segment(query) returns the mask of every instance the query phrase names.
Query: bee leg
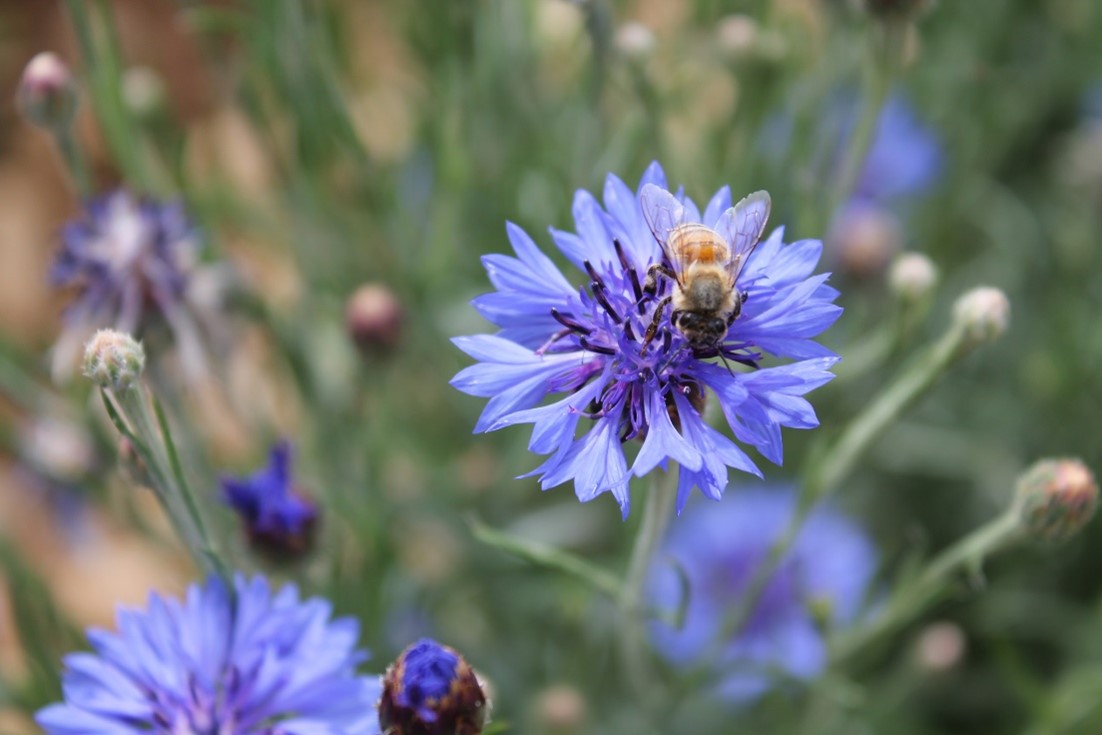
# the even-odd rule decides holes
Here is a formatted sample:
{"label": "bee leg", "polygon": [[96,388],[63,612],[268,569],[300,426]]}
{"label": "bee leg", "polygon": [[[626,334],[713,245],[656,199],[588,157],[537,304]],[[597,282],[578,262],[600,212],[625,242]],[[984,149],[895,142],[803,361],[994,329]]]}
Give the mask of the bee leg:
{"label": "bee leg", "polygon": [[668,296],[660,300],[655,310],[653,318],[644,335],[642,345],[643,351],[656,336],[661,319],[666,306],[670,304],[672,297]]}
{"label": "bee leg", "polygon": [[535,354],[541,356],[556,342],[564,338],[574,332],[574,330],[566,328],[555,333],[542,345],[535,351]]}
{"label": "bee leg", "polygon": [[669,267],[662,263],[654,263],[648,268],[646,277],[643,288],[644,293],[653,297],[656,295],[658,288],[658,273],[676,281],[676,274]]}

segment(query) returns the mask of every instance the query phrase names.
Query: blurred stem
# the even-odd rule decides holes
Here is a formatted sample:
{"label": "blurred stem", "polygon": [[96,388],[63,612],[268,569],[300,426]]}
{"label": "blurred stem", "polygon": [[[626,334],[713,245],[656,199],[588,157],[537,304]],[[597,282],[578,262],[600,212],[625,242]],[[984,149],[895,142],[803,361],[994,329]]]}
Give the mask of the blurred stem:
{"label": "blurred stem", "polygon": [[650,139],[650,144],[653,157],[659,160],[664,160],[666,149],[662,125],[662,107],[658,92],[652,80],[645,67],[645,62],[632,60],[629,63],[629,71],[632,78],[635,90],[642,106]]}
{"label": "blurred stem", "polygon": [[155,419],[142,389],[136,386],[122,391],[101,391],[104,403],[117,429],[130,441],[145,463],[153,491],[180,538],[191,553],[197,565],[207,573],[214,573],[228,579],[228,569],[216,551],[196,501],[186,481],[165,416],[157,405]]}
{"label": "blurred stem", "polygon": [[945,594],[952,576],[962,569],[971,574],[978,574],[986,557],[1008,546],[1021,536],[1017,510],[1013,507],[958,541],[932,560],[923,572],[896,592],[887,608],[871,622],[839,637],[832,647],[832,660],[836,663],[845,662],[881,639],[897,631],[922,614]]}
{"label": "blurred stem", "polygon": [[55,140],[66,166],[72,178],[75,189],[80,198],[88,198],[94,194],[89,168],[83,153],[76,141],[73,126],[71,122],[58,127],[53,131]]}
{"label": "blurred stem", "polygon": [[862,107],[844,156],[838,179],[833,188],[824,222],[829,222],[842,205],[850,199],[856,187],[874,138],[878,120],[900,64],[907,26],[900,23],[884,23],[877,26],[869,38],[869,52],[863,64]]}
{"label": "blurred stem", "polygon": [[121,90],[121,64],[110,4],[101,0],[95,4],[84,0],[66,0],[66,5],[76,36],[90,90],[91,99],[101,131],[115,160],[128,182],[147,192],[152,185],[147,167],[141,156],[140,136],[124,105]]}
{"label": "blurred stem", "polygon": [[677,487],[676,466],[671,462],[663,476],[652,472],[653,482],[646,495],[642,519],[636,536],[619,601],[620,614],[623,619],[620,629],[620,651],[624,672],[634,693],[644,705],[649,701],[650,668],[646,660],[645,621],[645,608],[642,603],[643,589],[655,552],[663,537],[675,503]]}
{"label": "blurred stem", "polygon": [[853,469],[857,462],[894,422],[924,394],[955,360],[967,352],[964,327],[954,321],[944,335],[917,360],[908,367],[852,421],[832,446],[813,457],[803,483],[796,507],[784,531],[772,545],[766,558],[758,568],[738,606],[734,609],[722,630],[720,640],[731,640],[741,631],[774,573],[794,542],[807,516],[820,500],[839,486]]}
{"label": "blurred stem", "polygon": [[511,535],[491,528],[475,518],[470,518],[469,524],[476,539],[487,545],[510,553],[540,566],[560,571],[585,582],[597,590],[615,599],[621,596],[621,582],[615,575],[572,554],[550,546],[515,537]]}
{"label": "blurred stem", "polygon": [[593,47],[593,75],[592,84],[593,96],[595,100],[599,99],[603,90],[608,67],[608,60],[611,54],[614,23],[612,10],[606,0],[572,0],[575,4],[579,5],[585,14],[586,28]]}

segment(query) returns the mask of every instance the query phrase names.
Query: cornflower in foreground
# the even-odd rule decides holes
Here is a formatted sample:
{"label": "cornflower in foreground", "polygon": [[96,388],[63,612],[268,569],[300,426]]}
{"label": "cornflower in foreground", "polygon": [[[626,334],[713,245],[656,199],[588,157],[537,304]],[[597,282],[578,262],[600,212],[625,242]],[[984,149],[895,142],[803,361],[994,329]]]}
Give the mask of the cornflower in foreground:
{"label": "cornflower in foreground", "polygon": [[185,369],[193,377],[201,372],[205,358],[192,303],[197,280],[212,280],[215,270],[198,265],[200,243],[197,233],[179,204],[164,204],[151,200],[141,200],[124,190],[118,190],[88,202],[82,216],[62,228],[62,247],[49,274],[55,287],[76,287],[77,295],[64,314],[65,326],[54,349],[53,370],[55,381],[66,376],[82,343],[98,327],[111,327],[119,331],[136,334],[149,325],[151,315],[160,318],[171,331]]}
{"label": "cornflower in foreground", "polygon": [[273,594],[263,578],[236,577],[234,594],[217,577],[190,587],[183,602],[151,594],[146,611],[119,610],[117,634],[95,629],[88,633],[94,652],[68,654],[63,684],[65,702],[48,706],[35,717],[48,735],[138,735],[144,733],[213,733],[239,735],[305,735],[310,734],[379,735],[376,706],[381,691],[378,676],[358,676],[354,669],[367,655],[355,648],[359,625],[349,617],[330,621],[331,605],[320,599],[301,600],[292,584]]}
{"label": "cornflower in foreground", "polygon": [[[736,269],[736,291],[746,296],[728,324],[717,324],[713,342],[688,339],[689,324],[664,303],[680,286],[667,276],[656,279],[653,295],[646,290],[653,265],[674,268],[651,225],[660,219],[675,225],[697,223],[726,232],[749,233],[751,224],[733,212],[730,188],[721,188],[701,212],[689,198],[669,196],[663,169],[655,162],[647,170],[636,193],[610,173],[604,188],[604,208],[586,190],[576,193],[573,210],[577,234],[551,229],[552,239],[568,260],[589,276],[588,288],[575,288],[526,233],[510,222],[506,229],[517,257],[489,254],[482,259],[496,291],[474,299],[473,306],[501,330],[496,334],[455,338],[455,344],[479,363],[460,371],[451,384],[469,394],[490,398],[475,428],[478,433],[520,423],[534,424],[529,449],[552,456],[531,474],[540,474],[543,489],[574,479],[576,496],[585,503],[608,490],[618,500],[625,518],[629,511],[629,479],[678,461],[678,508],[682,508],[694,486],[717,500],[728,483],[728,467],[759,475],[757,466],[738,445],[703,421],[701,414],[707,388],[715,395],[734,437],[778,464],[782,461],[781,427],[813,428],[818,422],[804,394],[829,381],[836,356],[812,339],[838,319],[837,291],[826,284],[828,274],[812,275],[823,247],[817,239],[784,244],[782,227],[775,230]],[[633,438],[641,443],[630,467],[623,446]],[[761,367],[766,354],[792,359],[790,364]],[[662,203],[662,212],[643,211],[643,200]],[[554,403],[538,405],[551,394],[565,394]],[[584,418],[585,430],[575,436]]]}
{"label": "cornflower in foreground", "polygon": [[294,487],[291,470],[291,449],[289,443],[283,440],[271,448],[268,465],[246,478],[223,477],[220,481],[223,501],[237,512],[243,522],[250,541],[258,550],[278,556],[296,556],[307,552],[312,546],[318,515],[317,507]]}
{"label": "cornflower in foreground", "polygon": [[379,704],[379,718],[385,735],[479,735],[485,726],[489,707],[477,676],[460,654],[453,649],[426,638],[409,646],[388,669],[384,678],[383,694]]}
{"label": "cornflower in foreground", "polygon": [[740,631],[731,640],[721,640],[730,610],[735,609],[774,541],[783,533],[796,504],[792,492],[761,488],[745,488],[730,494],[716,508],[691,507],[667,537],[663,552],[652,568],[647,592],[652,604],[661,609],[677,608],[684,589],[677,568],[687,576],[689,590],[683,625],[678,630],[665,623],[652,623],[652,639],[659,653],[676,666],[688,668],[712,654],[718,680],[717,693],[722,697],[743,701],[764,694],[778,671],[799,679],[811,679],[823,669],[827,658],[822,629],[851,623],[858,616],[876,565],[876,554],[868,538],[849,520],[827,507],[818,507],[810,515]]}

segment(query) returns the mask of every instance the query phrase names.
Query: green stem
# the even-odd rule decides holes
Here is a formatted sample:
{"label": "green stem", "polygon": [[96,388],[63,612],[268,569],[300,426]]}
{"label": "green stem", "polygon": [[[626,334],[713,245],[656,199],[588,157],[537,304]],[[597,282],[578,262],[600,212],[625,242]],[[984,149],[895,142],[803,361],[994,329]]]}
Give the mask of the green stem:
{"label": "green stem", "polygon": [[870,40],[870,52],[864,63],[864,78],[861,110],[847,148],[838,179],[833,189],[826,215],[828,221],[853,194],[874,138],[876,126],[899,65],[905,27],[897,24],[887,24],[876,30]]}
{"label": "green stem", "polygon": [[71,122],[57,127],[54,131],[55,141],[73,181],[77,193],[82,199],[92,196],[94,192],[88,165],[82,151],[76,142]]}
{"label": "green stem", "polygon": [[831,647],[832,660],[836,663],[845,662],[886,636],[897,631],[922,614],[942,597],[952,576],[962,569],[977,574],[985,557],[1004,548],[1018,539],[1021,533],[1016,509],[1011,509],[958,541],[931,561],[923,572],[895,593],[892,601],[885,610],[870,623],[839,637]]}
{"label": "green stem", "polygon": [[761,596],[768,582],[794,542],[807,516],[820,500],[838,487],[853,469],[857,462],[896,420],[924,394],[955,360],[966,352],[965,330],[954,322],[944,335],[927,352],[908,368],[852,421],[832,447],[819,454],[819,459],[812,462],[802,486],[797,505],[783,533],[772,545],[766,558],[756,571],[748,586],[745,594],[731,614],[722,630],[720,640],[730,640],[741,631]]}
{"label": "green stem", "polygon": [[654,481],[646,495],[642,519],[634,544],[620,597],[619,606],[622,619],[620,630],[620,652],[625,674],[634,692],[641,700],[649,694],[649,667],[646,660],[645,621],[645,607],[642,603],[643,588],[655,553],[664,535],[676,500],[677,478],[676,467],[671,463],[663,478],[654,473]]}
{"label": "green stem", "polygon": [[190,492],[165,417],[158,407],[155,421],[141,387],[132,388],[112,393],[122,413],[132,426],[132,431],[126,430],[116,422],[117,427],[133,442],[147,464],[155,493],[177,532],[201,569],[224,577],[229,573],[214,547],[194,497]]}
{"label": "green stem", "polygon": [[[148,190],[152,183],[140,149],[138,132],[123,103],[121,89],[121,65],[109,2],[97,2],[94,6],[86,0],[66,0],[66,5],[77,39],[89,88],[89,94],[100,129],[116,162],[128,181],[142,190]],[[97,43],[97,28],[100,37]]]}

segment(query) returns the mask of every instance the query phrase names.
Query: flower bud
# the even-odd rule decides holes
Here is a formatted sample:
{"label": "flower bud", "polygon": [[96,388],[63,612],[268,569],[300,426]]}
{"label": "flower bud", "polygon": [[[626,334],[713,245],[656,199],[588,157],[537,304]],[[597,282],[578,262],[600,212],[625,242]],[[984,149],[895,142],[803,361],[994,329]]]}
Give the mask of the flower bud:
{"label": "flower bud", "polygon": [[76,85],[68,66],[53,52],[42,52],[33,57],[24,70],[17,92],[17,106],[21,113],[30,121],[42,127],[50,128],[67,126],[75,115],[77,96]]}
{"label": "flower bud", "polygon": [[347,300],[345,310],[345,323],[347,333],[360,349],[366,353],[378,353],[385,352],[395,347],[401,338],[404,315],[404,311],[401,304],[390,289],[380,284],[367,284],[358,288]]}
{"label": "flower bud", "polygon": [[1097,506],[1099,492],[1096,480],[1090,470],[1078,459],[1050,459],[1037,462],[1018,480],[1016,504],[1019,521],[1026,533],[1036,540],[1057,541],[1068,539],[1080,531],[1092,517]]}
{"label": "flower bud", "polygon": [[429,639],[422,639],[408,647],[388,669],[385,675],[383,692],[379,705],[379,720],[383,732],[389,735],[480,735],[487,722],[489,706],[481,685],[473,670],[455,650]]}
{"label": "flower bud", "polygon": [[624,24],[618,29],[615,40],[616,48],[627,58],[634,61],[641,61],[651,56],[656,46],[655,38],[651,29],[642,23],[632,21]]}
{"label": "flower bud", "polygon": [[960,626],[952,622],[943,621],[930,624],[920,633],[916,647],[916,655],[919,665],[931,673],[943,672],[955,667],[962,659],[966,651],[966,638]]}
{"label": "flower bud", "polygon": [[558,684],[549,687],[540,694],[536,703],[536,715],[538,723],[553,732],[571,732],[580,727],[586,718],[586,702],[581,693],[575,687],[565,684]]}
{"label": "flower bud", "polygon": [[156,70],[146,66],[139,66],[128,67],[123,73],[121,79],[121,92],[123,101],[131,113],[140,118],[149,118],[155,115],[164,108],[166,97],[165,85],[163,80]]}
{"label": "flower bud", "polygon": [[939,276],[936,266],[928,257],[920,253],[905,253],[896,259],[890,268],[888,279],[891,290],[900,298],[905,301],[912,302],[922,299],[936,286]]}
{"label": "flower bud", "polygon": [[722,19],[719,23],[717,29],[717,37],[721,50],[733,60],[742,59],[751,56],[756,52],[760,34],[758,24],[752,17],[742,14],[733,14]]}
{"label": "flower bud", "polygon": [[903,241],[902,228],[897,217],[889,211],[875,204],[856,203],[846,207],[835,219],[830,230],[828,241],[841,270],[857,278],[867,278],[880,274],[902,247]]}
{"label": "flower bud", "polygon": [[319,519],[319,512],[316,504],[293,480],[291,447],[288,441],[280,441],[270,449],[268,464],[247,477],[224,476],[220,480],[223,502],[234,510],[239,516],[252,547],[275,562],[289,562],[301,557],[312,550]]}
{"label": "flower bud", "polygon": [[83,375],[102,388],[123,391],[129,389],[138,378],[144,368],[145,354],[141,344],[128,334],[108,329],[101,329],[86,343],[82,369]]}
{"label": "flower bud", "polygon": [[1001,336],[1008,327],[1010,315],[1010,304],[1003,290],[992,287],[978,287],[962,295],[955,303],[953,309],[953,318],[964,329],[967,341],[973,346],[992,341]]}

